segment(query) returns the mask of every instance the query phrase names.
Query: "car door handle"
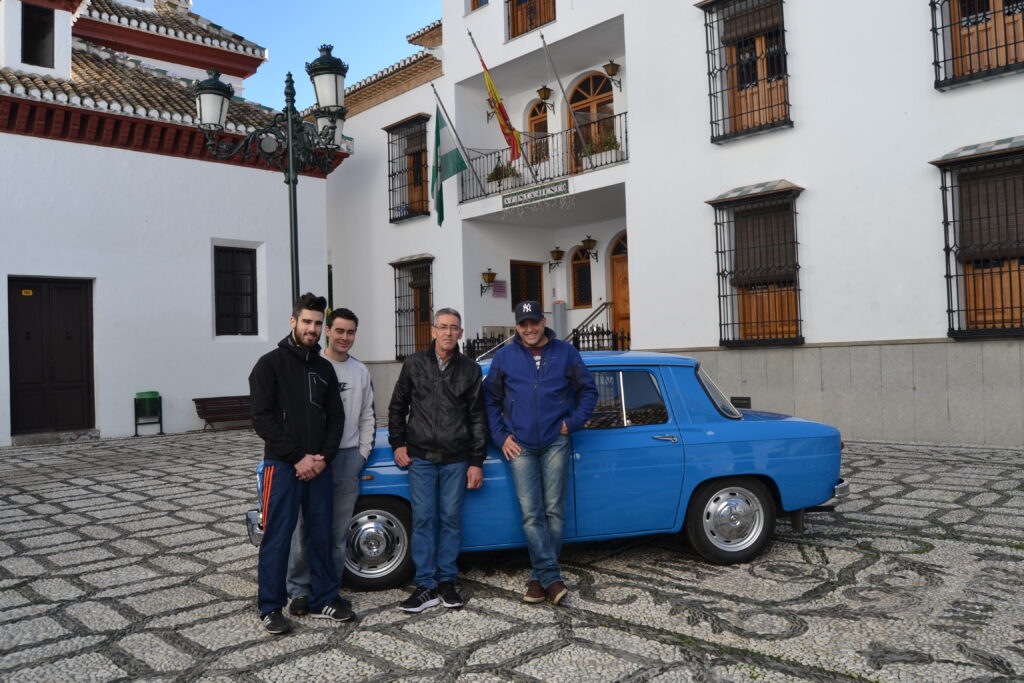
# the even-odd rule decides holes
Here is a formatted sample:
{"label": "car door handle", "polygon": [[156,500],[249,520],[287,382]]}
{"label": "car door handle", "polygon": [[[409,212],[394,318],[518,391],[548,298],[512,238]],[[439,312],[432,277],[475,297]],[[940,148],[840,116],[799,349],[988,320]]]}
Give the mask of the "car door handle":
{"label": "car door handle", "polygon": [[674,435],[655,435],[651,437],[656,440],[667,441],[673,443],[678,443],[678,437]]}

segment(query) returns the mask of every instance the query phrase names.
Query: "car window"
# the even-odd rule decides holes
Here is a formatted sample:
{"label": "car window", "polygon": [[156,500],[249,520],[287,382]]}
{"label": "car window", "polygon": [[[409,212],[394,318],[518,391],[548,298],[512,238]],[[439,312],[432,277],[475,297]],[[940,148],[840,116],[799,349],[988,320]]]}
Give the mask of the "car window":
{"label": "car window", "polygon": [[593,371],[592,375],[598,392],[598,401],[590,418],[584,425],[584,429],[606,429],[624,426],[622,409],[622,405],[618,371]]}
{"label": "car window", "polygon": [[623,371],[622,377],[625,400],[627,422],[630,426],[663,424],[668,422],[668,413],[655,377],[652,373],[645,371]]}
{"label": "car window", "polygon": [[708,395],[720,413],[727,417],[734,419],[742,419],[742,415],[731,403],[724,393],[715,384],[703,368],[698,366],[697,371],[697,376]]}
{"label": "car window", "polygon": [[601,370],[592,372],[598,392],[598,401],[591,417],[584,426],[585,429],[607,429],[641,425],[662,424],[668,422],[668,413],[655,377],[651,372],[639,370],[635,371]]}

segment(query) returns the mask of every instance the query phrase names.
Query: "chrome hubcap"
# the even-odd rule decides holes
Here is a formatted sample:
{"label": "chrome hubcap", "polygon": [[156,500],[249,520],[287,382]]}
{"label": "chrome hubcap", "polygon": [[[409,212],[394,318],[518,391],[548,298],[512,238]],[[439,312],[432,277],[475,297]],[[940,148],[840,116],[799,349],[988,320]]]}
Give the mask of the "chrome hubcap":
{"label": "chrome hubcap", "polygon": [[764,511],[758,498],[750,491],[741,487],[732,487],[723,489],[712,495],[705,506],[703,513],[703,527],[708,540],[717,547],[724,550],[735,551],[743,550],[753,544],[761,534],[765,524]]}
{"label": "chrome hubcap", "polygon": [[348,546],[346,556],[346,567],[353,574],[366,578],[373,578],[388,574],[401,564],[409,550],[409,542],[407,532],[399,520],[387,511],[379,510],[366,510],[360,512],[352,519],[348,531]]}

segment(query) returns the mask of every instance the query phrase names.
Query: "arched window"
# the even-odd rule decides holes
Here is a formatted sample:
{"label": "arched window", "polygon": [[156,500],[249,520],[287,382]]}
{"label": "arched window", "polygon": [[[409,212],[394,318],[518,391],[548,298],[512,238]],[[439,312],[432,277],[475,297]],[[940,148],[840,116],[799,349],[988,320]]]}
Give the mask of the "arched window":
{"label": "arched window", "polygon": [[536,164],[549,158],[548,125],[547,110],[543,102],[537,101],[530,109],[527,121],[530,141],[529,148],[529,160],[531,164]]}
{"label": "arched window", "polygon": [[579,151],[572,156],[578,159],[580,153],[588,155],[618,149],[620,144],[615,133],[614,122],[614,109],[612,84],[605,74],[593,74],[583,79],[574,89],[569,97],[572,114],[572,125],[580,129],[583,140],[583,148],[579,149],[580,141],[574,134],[571,139],[575,150]]}
{"label": "arched window", "polygon": [[589,253],[580,246],[573,251],[571,261],[571,271],[573,304],[573,308],[584,308],[592,306],[591,270]]}

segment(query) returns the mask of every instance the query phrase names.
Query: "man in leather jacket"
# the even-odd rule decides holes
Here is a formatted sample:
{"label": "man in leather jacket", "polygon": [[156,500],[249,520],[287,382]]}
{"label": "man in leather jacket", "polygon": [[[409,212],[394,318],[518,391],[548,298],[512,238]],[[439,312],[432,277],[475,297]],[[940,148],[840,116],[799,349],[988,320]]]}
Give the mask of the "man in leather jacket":
{"label": "man in leather jacket", "polygon": [[258,605],[260,619],[268,632],[278,635],[291,631],[291,623],[281,614],[287,600],[286,577],[291,541],[301,507],[308,531],[309,564],[312,576],[311,616],[342,622],[352,618],[351,610],[338,600],[339,579],[333,558],[332,534],[333,494],[331,466],[343,432],[344,414],[334,369],[320,354],[319,340],[323,324],[326,300],[307,292],[294,303],[290,333],[273,350],[259,358],[249,377],[253,427],[265,443],[262,486],[263,538],[259,548]]}
{"label": "man in leather jacket", "polygon": [[446,608],[460,608],[463,602],[455,587],[458,572],[456,560],[461,544],[461,511],[466,489],[479,489],[483,484],[482,467],[486,455],[487,421],[481,390],[482,374],[478,364],[460,353],[457,344],[463,333],[460,314],[452,308],[442,308],[435,315],[431,333],[433,341],[428,348],[406,357],[389,405],[389,441],[394,451],[394,461],[400,467],[408,467],[413,523],[411,550],[416,569],[413,593],[398,606],[404,611],[417,613],[441,603]]}

